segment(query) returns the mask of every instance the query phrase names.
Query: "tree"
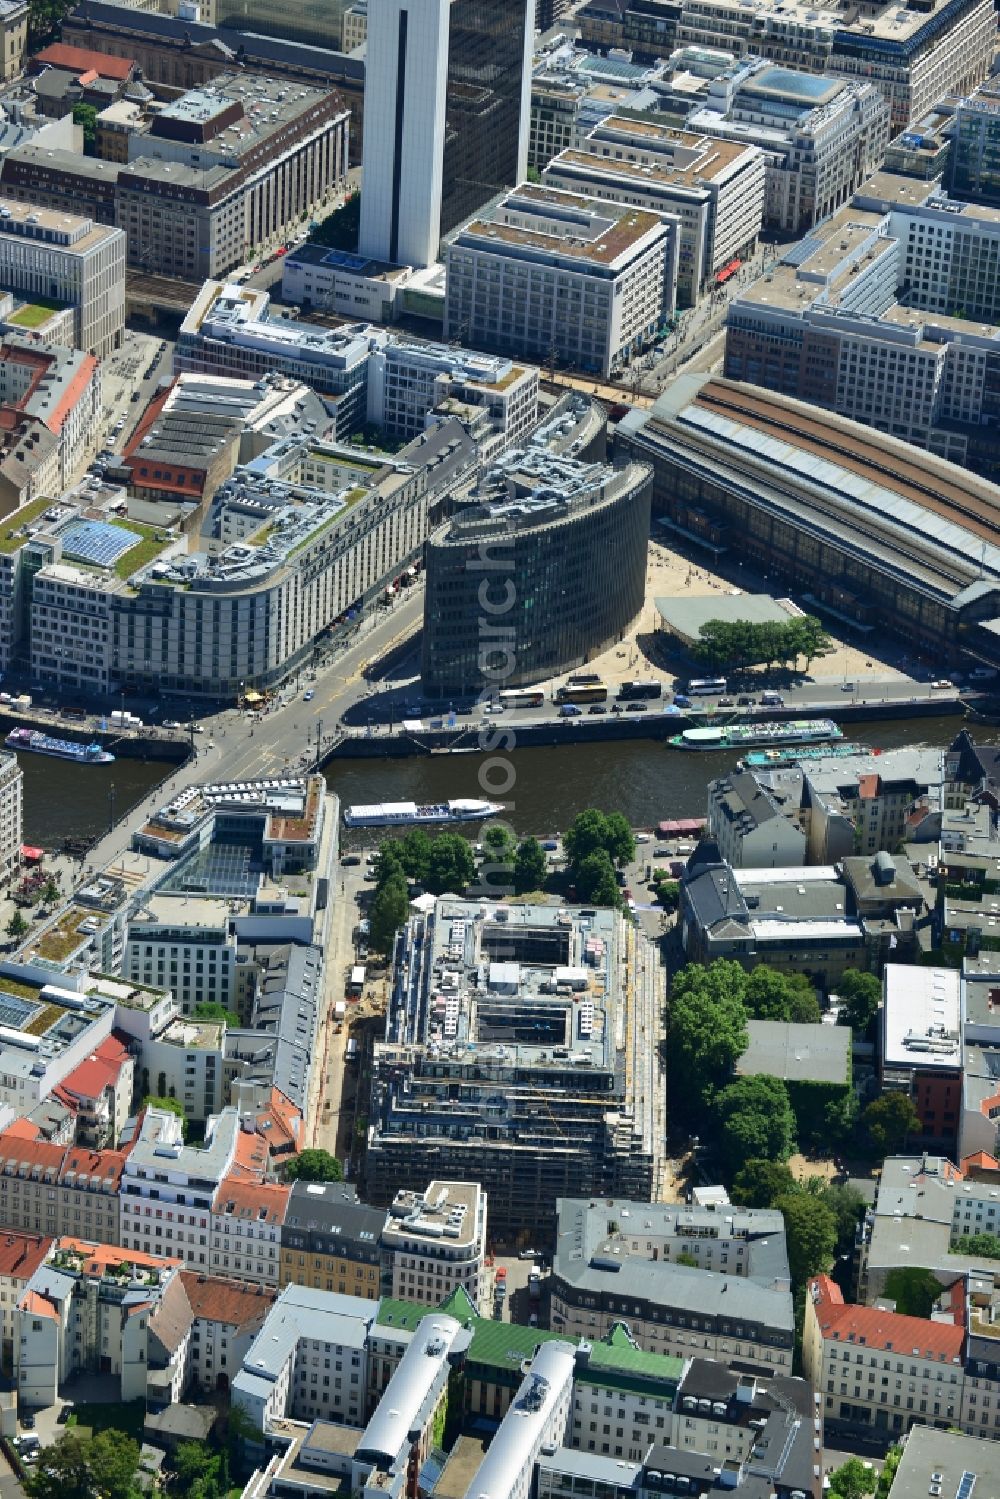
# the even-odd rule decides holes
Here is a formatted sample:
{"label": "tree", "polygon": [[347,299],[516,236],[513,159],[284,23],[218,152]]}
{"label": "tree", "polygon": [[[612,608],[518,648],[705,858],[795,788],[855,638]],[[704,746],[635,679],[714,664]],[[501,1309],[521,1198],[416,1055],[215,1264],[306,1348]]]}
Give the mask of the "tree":
{"label": "tree", "polygon": [[376,889],[380,889],[389,879],[395,876],[403,878],[405,883],[406,872],[403,862],[400,843],[390,839],[382,842],[379,847],[373,867]]}
{"label": "tree", "polygon": [[855,1188],[843,1184],[831,1182],[822,1185],[817,1194],[820,1200],[830,1209],[834,1219],[836,1235],[836,1253],[841,1254],[849,1253],[853,1246],[858,1225],[864,1214],[866,1205],[862,1194]]}
{"label": "tree", "polygon": [[542,889],[547,878],[547,864],[545,852],[538,840],[532,837],[524,840],[518,846],[514,857],[513,878],[515,892],[519,894]]}
{"label": "tree", "polygon": [[215,1477],[218,1473],[220,1458],[207,1447],[198,1442],[188,1441],[179,1444],[174,1455],[173,1468],[181,1488],[186,1491],[195,1483],[208,1477]]}
{"label": "tree", "polygon": [[422,885],[426,883],[430,863],[432,840],[423,828],[416,827],[409,830],[396,846],[396,851],[406,877],[416,883]]}
{"label": "tree", "polygon": [[435,894],[451,893],[462,894],[475,878],[475,862],[470,843],[460,835],[443,833],[437,836],[432,844],[426,883],[428,889]]}
{"label": "tree", "polygon": [[734,1179],[730,1194],[732,1200],[739,1205],[754,1208],[772,1208],[779,1198],[790,1195],[799,1190],[797,1182],[787,1166],[779,1162],[757,1158],[748,1160]]}
{"label": "tree", "polygon": [[879,1476],[873,1466],[856,1457],[852,1457],[830,1474],[830,1488],[828,1492],[828,1499],[864,1499],[864,1496],[874,1494]]}
{"label": "tree", "polygon": [[833,1260],[836,1243],[836,1224],[833,1212],[822,1200],[806,1192],[797,1192],[781,1198],[773,1205],[784,1215],[789,1266],[794,1287],[801,1287],[812,1276],[828,1270]]}
{"label": "tree", "polygon": [[59,899],[61,894],[58,880],[51,874],[49,874],[43,886],[41,894],[41,899],[44,904],[51,905],[55,904]]}
{"label": "tree", "polygon": [[96,137],[97,111],[94,106],[81,101],[74,104],[72,112],[74,124],[82,126],[84,155],[96,155]]}
{"label": "tree", "polygon": [[192,1018],[201,1021],[220,1021],[231,1027],[238,1028],[241,1023],[238,1015],[221,1004],[214,1002],[203,1002],[194,1006],[192,1012]]}
{"label": "tree", "polygon": [[142,1099],[142,1108],[154,1108],[175,1114],[181,1121],[182,1127],[182,1138],[186,1138],[187,1132],[187,1119],[182,1103],[175,1098],[164,1094],[158,1095],[147,1095]]}
{"label": "tree", "polygon": [[600,848],[587,855],[575,869],[575,883],[579,897],[586,902],[601,906],[620,907],[621,895],[610,858],[606,850]]}
{"label": "tree", "polygon": [[515,835],[508,825],[494,822],[489,825],[482,837],[484,849],[484,867],[489,870],[505,871],[510,872],[513,866],[517,846]]}
{"label": "tree", "polygon": [[841,1024],[850,1025],[856,1039],[870,1038],[881,1000],[881,985],[877,976],[854,969],[846,969],[837,984],[837,992],[843,1006],[839,1018]]}
{"label": "tree", "polygon": [[29,924],[19,909],[15,909],[6,925],[6,935],[16,941],[22,939],[29,930]]}
{"label": "tree", "polygon": [[43,1450],[37,1470],[24,1482],[31,1499],[93,1499],[96,1494],[102,1499],[129,1499],[140,1456],[138,1443],[116,1429],[108,1429],[92,1437],[86,1437],[71,1429],[63,1432],[55,1443]]}
{"label": "tree", "polygon": [[636,846],[634,835],[625,816],[619,812],[611,812],[605,819],[605,847],[613,863],[619,867],[625,866],[635,860]]}
{"label": "tree", "polygon": [[302,1151],[287,1162],[285,1168],[285,1179],[312,1182],[338,1182],[343,1180],[343,1173],[341,1163],[325,1149],[309,1148]]}
{"label": "tree", "polygon": [[737,1168],[755,1157],[784,1162],[793,1151],[795,1139],[795,1118],[784,1081],[763,1074],[739,1079],[723,1089],[718,1099],[721,1144],[728,1164]]}
{"label": "tree", "polygon": [[889,1155],[899,1150],[908,1136],[919,1131],[920,1120],[913,1102],[909,1095],[901,1092],[890,1092],[882,1095],[869,1104],[861,1117],[873,1144],[882,1156]]}
{"label": "tree", "polygon": [[961,1236],[953,1242],[953,1249],[957,1252],[978,1257],[1000,1260],[1000,1236],[988,1232]]}
{"label": "tree", "polygon": [[677,974],[672,983],[668,1017],[670,1082],[672,1096],[681,1109],[693,1113],[709,1103],[715,1091],[731,1074],[735,1063],[748,1044],[747,1017],[743,996],[746,975],[738,963],[720,960],[706,967],[688,965]]}
{"label": "tree", "polygon": [[345,200],[343,206],[330,214],[321,222],[310,228],[310,239],[320,245],[353,253],[357,250],[360,225],[360,213],[361,199],[360,192],[355,192]]}
{"label": "tree", "polygon": [[608,836],[607,820],[602,812],[595,808],[589,808],[578,814],[564,836],[563,845],[566,856],[574,870],[591,854],[600,850],[605,850]]}
{"label": "tree", "polygon": [[749,1015],[756,1019],[788,1021],[799,1023],[820,1023],[820,1010],[813,987],[803,975],[783,974],[765,965],[758,965],[747,977],[744,999]]}
{"label": "tree", "polygon": [[406,921],[409,914],[409,899],[405,879],[400,872],[389,878],[375,890],[369,914],[369,942],[375,951],[386,957],[392,953],[397,931]]}
{"label": "tree", "polygon": [[883,1294],[886,1299],[894,1301],[897,1313],[926,1319],[930,1317],[932,1309],[942,1293],[942,1285],[928,1268],[912,1266],[901,1266],[891,1270],[886,1277]]}

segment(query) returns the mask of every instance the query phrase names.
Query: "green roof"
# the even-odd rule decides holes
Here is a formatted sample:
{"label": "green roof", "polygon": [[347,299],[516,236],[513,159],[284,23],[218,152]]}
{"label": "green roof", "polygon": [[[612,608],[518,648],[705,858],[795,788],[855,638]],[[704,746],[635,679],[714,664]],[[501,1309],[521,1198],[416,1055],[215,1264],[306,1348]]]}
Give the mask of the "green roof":
{"label": "green roof", "polygon": [[636,1348],[622,1324],[616,1324],[607,1340],[593,1344],[588,1371],[584,1377],[587,1382],[618,1389],[636,1388],[640,1385],[647,1390],[650,1383],[679,1385],[684,1365],[683,1359]]}
{"label": "green roof", "polygon": [[432,1310],[426,1306],[390,1298],[381,1298],[376,1319],[378,1325],[399,1328],[410,1331],[414,1331],[424,1317]]}
{"label": "green roof", "polygon": [[549,1340],[560,1338],[559,1334],[539,1328],[478,1318],[473,1320],[473,1335],[468,1354],[469,1361],[507,1370],[520,1378],[522,1363],[532,1357],[539,1344]]}

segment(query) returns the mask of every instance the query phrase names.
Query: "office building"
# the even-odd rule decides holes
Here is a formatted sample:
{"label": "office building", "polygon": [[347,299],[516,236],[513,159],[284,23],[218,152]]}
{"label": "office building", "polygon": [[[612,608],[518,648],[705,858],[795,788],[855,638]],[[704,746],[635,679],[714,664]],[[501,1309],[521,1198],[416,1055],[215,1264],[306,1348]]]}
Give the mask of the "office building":
{"label": "office building", "polygon": [[660,103],[658,85],[668,65],[662,60],[647,65],[617,57],[606,58],[559,39],[536,56],[532,82],[528,165],[540,172],[559,151],[576,147],[596,124],[611,114],[656,109]]}
{"label": "office building", "polygon": [[556,1247],[552,1268],[550,1324],[554,1333],[571,1339],[601,1340],[623,1319],[637,1345],[647,1351],[684,1358],[696,1347],[703,1356],[752,1368],[759,1373],[791,1373],[793,1345],[791,1295],[782,1216],[769,1210],[698,1208],[607,1200],[596,1203],[589,1199],[562,1199],[557,1205]]}
{"label": "office building", "polygon": [[[64,304],[71,310],[74,346],[102,358],[121,345],[124,334],[125,300],[125,237],[120,230],[93,221],[90,217],[67,211],[69,204],[62,204],[59,212],[30,203],[4,199],[0,204],[0,287],[15,293],[30,311],[35,305]],[[34,312],[13,317],[14,325],[33,326]]]}
{"label": "office building", "polygon": [[495,350],[543,364],[552,360],[608,377],[626,365],[673,310],[677,244],[674,226],[655,213],[548,187],[527,184],[506,195],[484,215],[466,224],[448,245],[445,335],[475,347]]}
{"label": "office building", "polygon": [[252,74],[241,76],[229,74],[182,95],[155,114],[145,130],[129,135],[127,163],[98,161],[29,144],[7,154],[0,170],[0,184],[19,203],[58,209],[83,200],[103,222],[117,223],[126,235],[131,267],[196,281],[223,273],[270,245],[279,244],[342,183],[347,169],[348,111],[339,95]]}
{"label": "office building", "polygon": [[926,1141],[955,1147],[961,1108],[962,1076],[962,1039],[960,1019],[960,973],[950,969],[889,963],[883,973],[883,1002],[880,1015],[882,1087],[887,1090],[903,1092],[913,1100],[920,1123],[918,1135]]}
{"label": "office building", "polygon": [[994,86],[987,82],[972,95],[960,101],[954,113],[948,179],[949,193],[976,204],[1000,208],[1000,95]]}
{"label": "office building", "polygon": [[[941,662],[958,661],[960,648],[968,646],[975,658],[997,664],[1000,658],[989,622],[1000,614],[1000,558],[987,538],[1000,501],[1000,489],[966,470],[813,405],[751,385],[710,377],[680,377],[649,413],[632,413],[618,425],[620,453],[654,465],[653,511],[700,533],[713,526],[721,547],[738,542],[742,554],[801,595],[807,605],[870,629],[900,635]],[[781,430],[785,458],[780,462],[770,447],[771,435]],[[862,511],[858,512],[858,474],[866,479]]]}
{"label": "office building", "polygon": [[[424,553],[426,584],[421,670],[424,693],[433,698],[473,698],[486,689],[514,688],[549,679],[598,655],[624,633],[643,605],[649,513],[649,475],[641,464],[618,469],[554,455],[540,442],[507,454],[476,484],[459,513],[428,541]],[[508,599],[493,644],[479,633],[484,577],[497,600]],[[492,556],[496,570],[493,580],[484,568],[483,556]]]}
{"label": "office building", "polygon": [[[544,1221],[558,1196],[619,1193],[650,1201],[656,1194],[662,1150],[662,1079],[656,1038],[661,1023],[660,974],[651,949],[642,941],[632,951],[631,984],[624,984],[621,917],[608,909],[583,918],[575,911],[531,905],[496,913],[487,905],[442,897],[431,916],[417,915],[401,930],[396,953],[397,976],[384,1042],[376,1042],[373,1062],[368,1151],[368,1188],[375,1202],[391,1203],[400,1180],[436,1177],[478,1181],[488,1195],[491,1220],[501,1229],[535,1228]],[[475,976],[485,992],[471,1011],[459,1002]],[[487,1118],[480,1103],[484,1086],[498,1102]],[[477,1078],[469,1077],[467,1060],[475,1052]]]}
{"label": "office building", "polygon": [[8,881],[20,866],[22,857],[23,829],[23,773],[14,754],[4,754],[0,759],[0,881]]}
{"label": "office building", "polygon": [[755,145],[766,157],[763,223],[794,234],[802,234],[848,202],[853,192],[882,165],[890,137],[890,108],[875,83],[832,77],[824,79],[749,57],[708,83],[704,99],[687,118],[686,129],[718,139]]}
{"label": "office building", "polygon": [[359,1203],[354,1188],[344,1183],[293,1182],[280,1232],[280,1284],[319,1289],[374,1301],[382,1295],[380,1238],[386,1212]]}
{"label": "office building", "polygon": [[384,1216],[380,1243],[391,1274],[391,1296],[436,1307],[461,1286],[477,1309],[485,1287],[484,1272],[487,1238],[487,1195],[477,1182],[447,1182],[432,1180],[423,1192],[402,1188],[397,1191]]}
{"label": "office building", "polygon": [[1000,1488],[1000,1450],[995,1439],[978,1438],[950,1431],[945,1432],[920,1422],[910,1428],[893,1481],[896,1499],[924,1499],[934,1484],[941,1484],[942,1494],[959,1493],[963,1484],[969,1485],[970,1478],[985,1492]]}
{"label": "office building", "polygon": [[693,306],[704,292],[732,271],[756,249],[764,214],[766,158],[758,147],[740,140],[730,141],[648,120],[611,115],[593,128],[576,150],[564,150],[551,160],[543,175],[544,185],[615,204],[630,205],[662,217],[673,226],[678,240],[676,279],[678,303]]}
{"label": "office building", "polygon": [[360,48],[364,48],[367,40],[367,0],[354,0],[344,10],[342,21],[341,47],[346,54]]}
{"label": "office building", "polygon": [[901,10],[893,4],[875,4],[849,19],[842,11],[810,7],[805,0],[767,0],[755,7],[742,6],[738,0],[683,0],[676,30],[676,44],[719,48],[817,74],[829,73],[873,83],[881,90],[891,108],[891,127],[893,135],[916,123],[947,93],[967,93],[988,75],[994,42],[995,15],[983,0],[939,0],[922,10]]}
{"label": "office building", "polygon": [[728,313],[725,374],[809,399],[993,477],[1000,473],[995,434],[1000,415],[996,326],[1000,308],[991,279],[1000,249],[1000,211],[960,204],[943,196],[935,186],[884,172],[866,183],[852,200],[759,281],[733,299]]}
{"label": "office building", "polygon": [[384,0],[369,15],[366,48],[364,175],[359,246],[361,254],[381,261],[426,267],[437,259],[442,238],[500,192],[524,180],[527,163],[533,9],[529,0]]}

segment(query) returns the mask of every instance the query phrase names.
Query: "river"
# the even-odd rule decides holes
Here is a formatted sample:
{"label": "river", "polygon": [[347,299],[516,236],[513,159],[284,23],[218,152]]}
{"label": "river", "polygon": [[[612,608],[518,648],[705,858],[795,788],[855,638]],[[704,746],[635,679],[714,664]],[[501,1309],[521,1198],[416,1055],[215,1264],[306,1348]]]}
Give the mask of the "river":
{"label": "river", "polygon": [[[664,818],[704,815],[707,782],[735,764],[737,753],[685,753],[669,749],[662,741],[632,740],[518,749],[509,756],[517,778],[510,793],[497,797],[507,805],[507,818],[518,833],[545,834],[566,828],[580,811],[590,805],[623,812],[634,827],[652,826]],[[478,782],[479,754],[413,756],[394,760],[336,760],[327,767],[327,783],[344,804],[408,799],[423,804],[458,797],[487,795]],[[963,723],[959,716],[853,723],[845,728],[845,737],[879,748],[950,743]],[[981,743],[1000,740],[1000,729],[978,725],[973,736]],[[380,835],[359,828],[348,839],[358,846]]]}
{"label": "river", "polygon": [[174,763],[156,760],[120,759],[110,764],[81,766],[71,762],[30,753],[19,753],[17,757],[24,774],[24,840],[50,851],[57,850],[65,837],[93,838],[107,832],[113,808],[115,819],[123,816],[175,767]]}

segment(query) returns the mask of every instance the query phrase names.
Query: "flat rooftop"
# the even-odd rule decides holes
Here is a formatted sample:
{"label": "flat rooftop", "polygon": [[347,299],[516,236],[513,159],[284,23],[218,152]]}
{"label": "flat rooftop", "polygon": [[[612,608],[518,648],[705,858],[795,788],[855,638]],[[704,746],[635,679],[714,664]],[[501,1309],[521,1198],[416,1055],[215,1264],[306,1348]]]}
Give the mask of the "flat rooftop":
{"label": "flat rooftop", "polygon": [[735,1065],[737,1073],[743,1077],[761,1074],[780,1078],[787,1082],[813,1082],[847,1086],[850,1079],[851,1063],[851,1033],[848,1027],[750,1019],[748,1023],[749,1043]]}
{"label": "flat rooftop", "polygon": [[895,964],[885,966],[883,981],[884,1002],[882,1019],[883,1065],[887,1068],[902,1068],[920,1071],[955,1070],[961,1066],[960,994],[961,977],[956,970]]}
{"label": "flat rooftop", "polygon": [[543,185],[524,184],[505,196],[486,216],[474,219],[457,234],[454,244],[473,243],[480,249],[488,249],[494,241],[498,250],[505,245],[577,262],[611,267],[663,227],[659,216],[647,211],[567,193]]}

